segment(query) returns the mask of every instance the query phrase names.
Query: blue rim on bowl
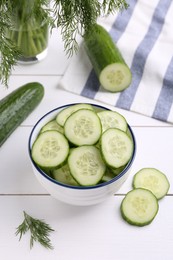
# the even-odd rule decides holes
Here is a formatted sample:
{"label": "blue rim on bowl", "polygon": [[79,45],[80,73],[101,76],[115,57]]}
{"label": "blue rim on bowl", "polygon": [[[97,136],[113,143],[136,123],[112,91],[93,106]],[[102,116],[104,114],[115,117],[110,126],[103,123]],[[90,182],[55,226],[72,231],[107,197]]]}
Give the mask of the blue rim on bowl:
{"label": "blue rim on bowl", "polygon": [[[31,161],[33,165],[42,176],[51,182],[53,182],[53,183],[64,187],[78,190],[82,190],[95,189],[106,186],[114,182],[123,176],[130,168],[135,158],[136,152],[136,142],[134,134],[131,127],[127,124],[128,125],[128,129],[130,133],[133,143],[133,145],[134,147],[132,156],[130,160],[126,166],[122,171],[122,172],[110,180],[106,182],[100,183],[96,185],[92,186],[85,186],[87,187],[81,186],[74,186],[66,184],[59,182],[56,180],[47,175],[33,160],[31,155],[32,143],[32,137],[35,130],[35,129],[41,121],[49,115],[56,111],[60,110],[73,105],[79,104],[81,103],[73,103],[65,105],[56,108],[50,111],[41,117],[34,126],[30,134],[28,144],[29,156]],[[99,109],[110,110],[110,109],[100,105],[89,103],[87,103]]]}

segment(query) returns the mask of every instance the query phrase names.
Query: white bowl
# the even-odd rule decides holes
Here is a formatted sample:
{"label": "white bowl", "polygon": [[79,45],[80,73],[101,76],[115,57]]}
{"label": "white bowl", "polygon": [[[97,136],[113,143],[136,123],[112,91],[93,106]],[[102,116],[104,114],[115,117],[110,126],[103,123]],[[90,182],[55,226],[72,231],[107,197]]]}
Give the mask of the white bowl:
{"label": "white bowl", "polygon": [[[31,149],[34,142],[40,130],[45,124],[56,116],[59,111],[73,104],[69,104],[64,106],[59,107],[52,110],[46,114],[37,122],[33,128],[29,137],[29,154],[33,169],[34,173],[38,180],[47,191],[51,195],[55,198],[61,201],[69,204],[76,205],[84,206],[96,204],[102,202],[106,199],[112,195],[116,193],[126,180],[128,176],[135,157],[136,149],[136,144],[134,134],[130,126],[128,125],[129,132],[132,138],[134,146],[133,154],[131,159],[127,165],[121,173],[109,181],[93,186],[86,187],[78,186],[72,186],[61,183],[48,176],[45,172],[36,165],[31,156]],[[99,109],[110,110],[105,107],[92,104],[90,104]]]}

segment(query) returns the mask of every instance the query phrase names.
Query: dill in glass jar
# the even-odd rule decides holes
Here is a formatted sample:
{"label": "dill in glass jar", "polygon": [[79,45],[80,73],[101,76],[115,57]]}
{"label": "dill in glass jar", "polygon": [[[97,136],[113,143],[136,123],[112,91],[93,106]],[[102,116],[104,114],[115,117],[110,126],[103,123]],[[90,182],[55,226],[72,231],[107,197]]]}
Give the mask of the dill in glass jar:
{"label": "dill in glass jar", "polygon": [[12,14],[10,18],[12,23],[12,28],[8,29],[7,34],[8,38],[18,47],[21,53],[20,57],[19,57],[18,61],[22,63],[31,63],[39,61],[46,57],[48,45],[49,32],[49,28],[44,10],[44,8],[48,7],[48,2],[44,1],[46,4],[43,7],[42,3],[43,1],[37,0],[10,0],[12,10]]}

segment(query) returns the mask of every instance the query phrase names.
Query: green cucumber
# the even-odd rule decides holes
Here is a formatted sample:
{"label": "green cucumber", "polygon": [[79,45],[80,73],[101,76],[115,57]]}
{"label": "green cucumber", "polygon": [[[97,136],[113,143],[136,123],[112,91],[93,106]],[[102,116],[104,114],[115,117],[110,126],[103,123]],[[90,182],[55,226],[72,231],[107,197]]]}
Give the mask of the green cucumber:
{"label": "green cucumber", "polygon": [[144,226],[150,224],[155,217],[158,211],[159,207],[157,198],[156,198],[152,192],[146,189],[139,188],[137,189],[131,190],[131,191],[127,193],[122,202],[120,208],[122,216],[128,223],[137,226]]}
{"label": "green cucumber", "polygon": [[53,170],[52,173],[53,178],[59,182],[63,183],[64,184],[75,186],[79,186],[79,185],[72,176],[70,172],[70,170],[68,164],[66,164],[60,168],[56,169]]}
{"label": "green cucumber", "polygon": [[0,101],[0,146],[3,146],[2,145],[12,133],[26,118],[35,108],[40,102],[42,99],[44,95],[44,89],[42,85],[40,83],[36,82],[32,82],[24,85],[19,88],[8,95]]}
{"label": "green cucumber", "polygon": [[84,35],[84,47],[99,80],[104,89],[113,92],[118,92],[123,90],[130,85],[132,79],[132,75],[130,70],[116,45],[109,34],[101,25],[95,24],[89,32]]}
{"label": "green cucumber", "polygon": [[106,171],[101,180],[101,182],[107,182],[113,179],[115,176],[107,167]]}
{"label": "green cucumber", "polygon": [[97,143],[100,137],[102,132],[101,123],[99,118],[96,113],[92,110],[86,109],[81,109],[76,111],[69,116],[65,122],[64,127],[64,133],[67,139],[73,144],[77,146],[84,145],[92,145]]}
{"label": "green cucumber", "polygon": [[52,169],[59,168],[63,165],[64,165],[67,159],[69,152],[69,145],[67,140],[64,135],[57,131],[53,130],[49,130],[41,133],[39,135],[35,141],[32,147],[32,151],[31,154],[34,161],[34,162],[42,168]]}
{"label": "green cucumber", "polygon": [[113,174],[115,175],[113,176],[117,176],[118,175],[125,169],[126,165],[123,166],[118,168],[109,168],[112,173]]}
{"label": "green cucumber", "polygon": [[[59,182],[69,185],[92,186],[101,183],[109,181],[122,172],[132,155],[133,145],[132,139],[127,130],[128,125],[124,117],[118,113],[109,110],[97,109],[93,109],[93,105],[80,103],[68,106],[56,114],[55,118],[52,119],[43,126],[37,136],[33,146],[32,147],[32,157],[35,163],[47,174]],[[114,155],[110,149],[115,150],[115,154]],[[56,147],[56,142],[62,142],[57,146]],[[62,160],[60,158],[65,151]],[[54,135],[57,135],[55,142]],[[59,126],[60,122],[63,126]],[[54,162],[54,158],[57,160]]]}
{"label": "green cucumber", "polygon": [[44,132],[50,130],[55,130],[63,134],[64,132],[64,131],[63,127],[59,125],[55,119],[50,121],[45,125],[44,125],[40,131],[40,132]]}
{"label": "green cucumber", "polygon": [[167,193],[169,189],[170,185],[170,184],[165,174],[154,168],[143,168],[136,173],[133,179],[133,184],[132,182],[133,188],[144,188],[149,190],[155,195],[158,200],[164,197]]}
{"label": "green cucumber", "polygon": [[104,159],[107,165],[108,166],[114,168],[119,168],[127,164],[131,157],[133,152],[133,143],[129,136],[124,132],[121,130],[117,128],[110,128],[103,133],[101,137],[101,151]]}
{"label": "green cucumber", "polygon": [[102,128],[102,132],[103,132],[110,128],[117,128],[125,132],[127,131],[127,124],[126,120],[122,115],[117,112],[109,110],[105,110],[105,111],[98,112],[97,114],[99,117],[101,122]]}
{"label": "green cucumber", "polygon": [[69,106],[65,108],[59,112],[56,118],[57,123],[62,126],[64,126],[65,122],[70,115],[76,111],[80,109],[88,109],[93,110],[93,108],[90,104],[84,103],[79,103],[81,104],[76,104]]}
{"label": "green cucumber", "polygon": [[91,186],[95,185],[100,182],[106,170],[106,167],[103,160],[102,159],[101,154],[98,148],[94,147],[96,146],[84,145],[86,146],[81,146],[73,149],[70,154],[68,158],[68,163],[70,171],[73,177],[80,185],[85,186]]}

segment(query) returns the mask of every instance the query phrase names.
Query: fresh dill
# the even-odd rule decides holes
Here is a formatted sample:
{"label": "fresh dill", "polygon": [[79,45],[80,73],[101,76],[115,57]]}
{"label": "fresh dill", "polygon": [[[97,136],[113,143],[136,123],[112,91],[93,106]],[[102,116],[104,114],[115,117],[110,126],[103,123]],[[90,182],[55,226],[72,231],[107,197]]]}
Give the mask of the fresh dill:
{"label": "fresh dill", "polygon": [[[50,29],[54,28],[60,28],[63,44],[64,42],[64,49],[67,55],[68,56],[72,56],[74,52],[78,51],[78,37],[79,35],[83,37],[84,33],[89,31],[93,24],[97,22],[97,19],[101,16],[106,16],[125,9],[128,7],[126,0],[72,0],[32,0],[30,3],[32,4],[31,15],[36,15],[40,19],[46,20]],[[0,69],[0,81],[2,84],[7,86],[9,76],[13,67],[18,59],[21,52],[15,44],[7,38],[6,33],[8,29],[14,27],[13,20],[14,22],[14,13],[13,11],[16,6],[24,4],[24,0],[0,0]]]}
{"label": "fresh dill", "polygon": [[78,51],[78,44],[77,37],[78,35],[82,36],[92,28],[92,25],[96,23],[98,18],[101,16],[106,16],[122,10],[127,9],[128,5],[125,0],[103,0],[102,2],[98,0],[73,0],[75,1],[67,0],[54,0],[53,8],[53,12],[55,20],[56,27],[60,27],[62,36],[62,39],[64,43],[64,48],[68,56],[72,56],[74,52]]}
{"label": "fresh dill", "polygon": [[30,236],[31,234],[30,241],[30,248],[32,249],[34,242],[38,242],[43,246],[48,249],[53,249],[53,247],[52,245],[49,236],[51,234],[49,233],[54,231],[49,225],[42,220],[37,219],[32,217],[29,215],[24,211],[24,220],[17,228],[15,234],[16,236],[19,235],[19,241],[26,232],[30,231]]}

